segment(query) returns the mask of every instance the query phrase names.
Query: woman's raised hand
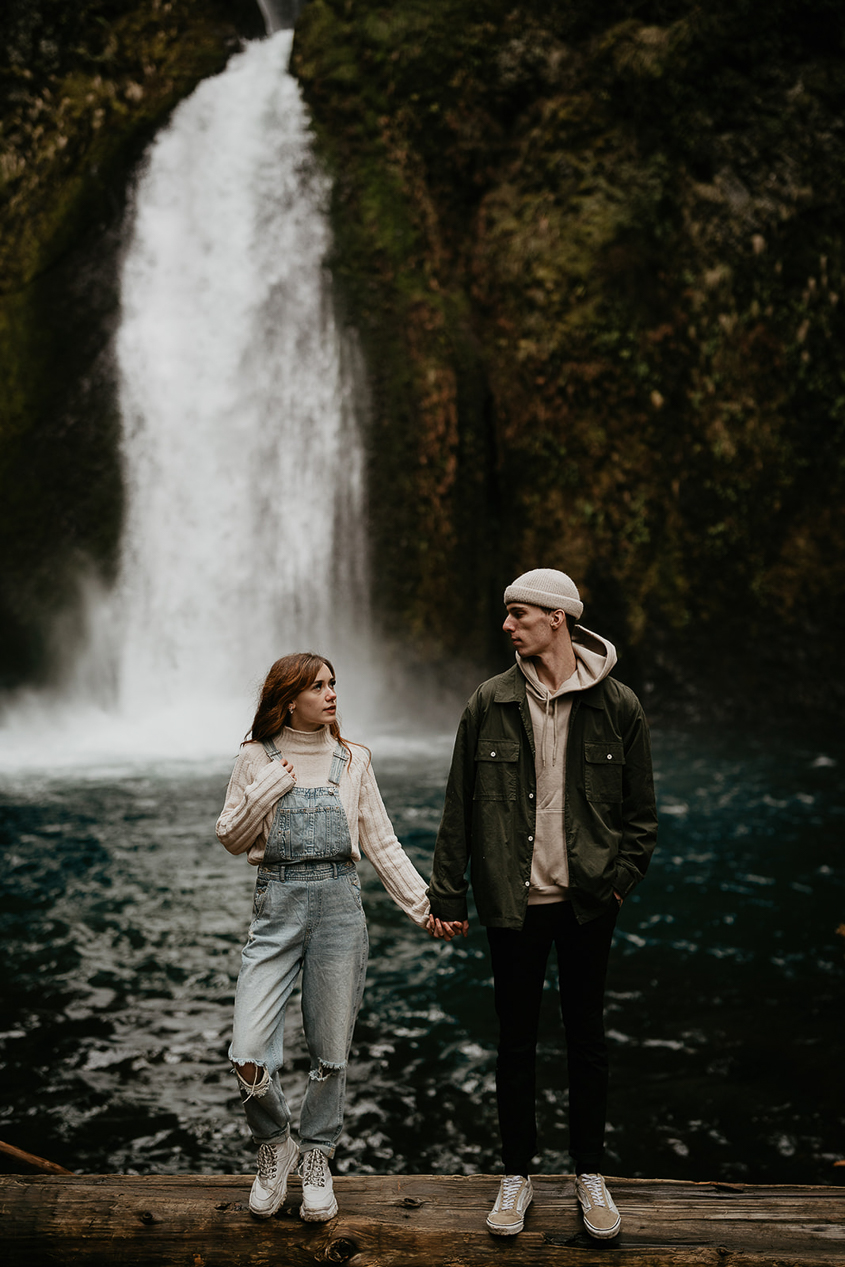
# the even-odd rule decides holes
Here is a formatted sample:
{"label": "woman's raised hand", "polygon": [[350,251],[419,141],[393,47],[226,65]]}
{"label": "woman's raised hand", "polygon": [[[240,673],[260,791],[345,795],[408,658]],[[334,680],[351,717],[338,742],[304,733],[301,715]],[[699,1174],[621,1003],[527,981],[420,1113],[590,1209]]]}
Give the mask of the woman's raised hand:
{"label": "woman's raised hand", "polygon": [[283,766],[294,779],[296,779],[295,771],[292,765],[288,759],[284,757],[281,758],[281,763]]}

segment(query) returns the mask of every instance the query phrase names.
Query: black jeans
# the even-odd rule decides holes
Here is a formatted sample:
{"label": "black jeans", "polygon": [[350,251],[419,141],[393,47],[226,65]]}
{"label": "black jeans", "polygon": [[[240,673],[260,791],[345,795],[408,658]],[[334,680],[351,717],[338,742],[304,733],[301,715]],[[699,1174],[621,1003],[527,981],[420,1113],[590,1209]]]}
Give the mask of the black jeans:
{"label": "black jeans", "polygon": [[608,1064],[603,1015],[606,970],[617,914],[617,909],[579,926],[569,902],[529,906],[522,930],[487,929],[493,968],[495,1003],[500,1029],[496,1075],[497,1099],[505,1173],[527,1175],[537,1147],[535,1096],[535,1064],[541,1001],[549,954],[553,943],[557,952],[561,1010],[565,1029],[568,1061],[570,1152],[577,1173],[602,1171],[608,1080]]}

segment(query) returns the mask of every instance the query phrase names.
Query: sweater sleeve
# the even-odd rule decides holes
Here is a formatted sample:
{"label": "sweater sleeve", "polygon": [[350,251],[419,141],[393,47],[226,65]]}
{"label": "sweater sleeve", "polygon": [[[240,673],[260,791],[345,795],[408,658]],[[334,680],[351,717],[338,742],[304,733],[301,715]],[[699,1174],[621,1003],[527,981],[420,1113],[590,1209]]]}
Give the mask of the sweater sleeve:
{"label": "sweater sleeve", "polygon": [[260,836],[265,818],[279,799],[292,789],[296,781],[280,761],[267,759],[266,763],[255,770],[255,753],[247,747],[242,750],[237,760],[228,786],[225,803],[216,825],[217,837],[229,852],[235,855],[245,853]]}
{"label": "sweater sleeve", "polygon": [[359,839],[366,856],[373,865],[389,896],[418,926],[425,927],[429,912],[429,904],[426,894],[426,885],[397,838],[384,805],[372,770],[369,766],[362,780],[359,802]]}

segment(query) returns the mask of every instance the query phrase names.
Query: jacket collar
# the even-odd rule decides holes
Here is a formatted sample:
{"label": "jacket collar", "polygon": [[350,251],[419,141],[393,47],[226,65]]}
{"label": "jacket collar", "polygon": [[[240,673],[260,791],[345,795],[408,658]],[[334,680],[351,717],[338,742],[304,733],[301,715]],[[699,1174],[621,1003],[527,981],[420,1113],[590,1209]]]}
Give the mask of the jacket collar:
{"label": "jacket collar", "polygon": [[496,686],[493,700],[497,703],[513,703],[522,704],[526,698],[526,684],[524,676],[515,663],[511,668],[500,674],[496,680]]}

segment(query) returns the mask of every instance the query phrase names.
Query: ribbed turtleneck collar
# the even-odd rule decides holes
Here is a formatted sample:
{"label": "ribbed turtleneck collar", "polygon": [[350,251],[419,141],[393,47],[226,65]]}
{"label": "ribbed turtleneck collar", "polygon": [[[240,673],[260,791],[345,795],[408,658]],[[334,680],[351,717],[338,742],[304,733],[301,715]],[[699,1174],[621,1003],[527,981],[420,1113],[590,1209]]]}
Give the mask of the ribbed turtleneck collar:
{"label": "ribbed turtleneck collar", "polygon": [[313,754],[321,748],[333,746],[333,740],[328,726],[324,726],[315,731],[298,730],[291,727],[285,726],[283,730],[275,739],[277,746],[283,743],[286,753],[294,753]]}

